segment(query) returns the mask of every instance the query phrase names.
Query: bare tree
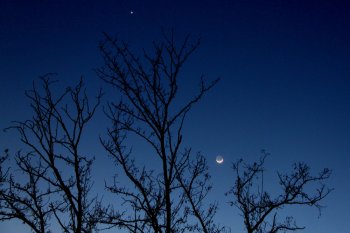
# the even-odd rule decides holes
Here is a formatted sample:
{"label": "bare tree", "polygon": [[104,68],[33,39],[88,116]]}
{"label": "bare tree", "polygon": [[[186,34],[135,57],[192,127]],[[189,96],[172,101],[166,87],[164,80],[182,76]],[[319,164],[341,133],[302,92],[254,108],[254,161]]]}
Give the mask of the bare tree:
{"label": "bare tree", "polygon": [[68,88],[60,95],[56,96],[52,89],[53,82],[49,74],[41,78],[43,88],[38,88],[34,83],[32,90],[26,92],[26,96],[30,99],[33,116],[30,120],[16,122],[8,129],[13,129],[19,133],[20,139],[28,151],[20,151],[15,155],[16,169],[9,170],[7,175],[3,176],[3,180],[0,192],[0,221],[18,219],[29,226],[33,232],[42,233],[52,232],[50,228],[53,220],[57,222],[64,232],[92,232],[96,225],[99,208],[96,198],[90,196],[91,182],[90,172],[93,159],[81,154],[80,142],[87,124],[92,118],[100,102],[102,92],[98,94],[96,103],[91,105],[86,94],[82,80],[74,88]]}
{"label": "bare tree", "polygon": [[[203,96],[208,91],[216,84],[218,79],[208,84],[201,79],[198,94],[186,102],[180,102],[178,84],[181,69],[189,57],[199,47],[199,40],[191,44],[189,35],[181,44],[177,45],[172,32],[170,36],[163,35],[163,42],[154,44],[154,54],[150,54],[144,51],[142,58],[137,57],[129,48],[127,44],[112,38],[106,34],[106,39],[101,45],[101,50],[105,63],[105,67],[98,70],[99,77],[121,92],[122,97],[119,103],[110,103],[106,111],[114,126],[108,132],[109,140],[102,140],[104,147],[115,160],[133,186],[132,188],[121,186],[116,182],[107,186],[110,191],[121,196],[128,212],[120,215],[110,211],[106,219],[106,223],[125,228],[132,232],[165,232],[169,233],[194,231],[203,232],[219,232],[220,228],[213,223],[213,217],[217,209],[216,203],[209,204],[204,201],[211,188],[206,160],[201,153],[193,155],[190,148],[183,147],[183,128],[186,116],[194,104],[198,102]],[[153,152],[153,155],[144,154],[134,155],[127,141],[130,135],[139,137],[148,144]],[[159,165],[159,169],[154,167],[138,166],[137,162],[141,155]]]}
{"label": "bare tree", "polygon": [[291,216],[286,217],[283,221],[279,221],[278,214],[282,208],[289,206],[308,206],[315,207],[320,211],[322,207],[319,203],[333,190],[326,187],[324,181],[330,177],[331,173],[330,169],[324,169],[314,176],[310,172],[310,167],[303,163],[298,163],[294,164],[293,171],[289,174],[278,173],[278,178],[279,184],[282,190],[281,194],[271,197],[268,191],[264,190],[264,164],[267,153],[263,150],[263,156],[260,161],[252,164],[244,163],[242,159],[233,164],[233,169],[236,174],[235,184],[226,195],[233,195],[235,200],[231,202],[231,205],[235,205],[240,211],[242,215],[247,233],[272,233],[301,230],[306,227],[299,227]]}

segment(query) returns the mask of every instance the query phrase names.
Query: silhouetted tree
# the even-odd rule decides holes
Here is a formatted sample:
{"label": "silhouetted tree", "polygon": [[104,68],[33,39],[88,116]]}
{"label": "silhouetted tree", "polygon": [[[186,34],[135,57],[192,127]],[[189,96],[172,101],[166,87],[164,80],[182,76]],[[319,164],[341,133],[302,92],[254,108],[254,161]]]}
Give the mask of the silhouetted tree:
{"label": "silhouetted tree", "polygon": [[20,139],[28,152],[20,151],[15,155],[16,167],[8,171],[3,177],[0,189],[0,221],[18,219],[30,227],[33,232],[42,233],[52,232],[51,227],[52,220],[56,220],[63,232],[72,232],[76,233],[87,232],[92,232],[95,228],[99,214],[99,202],[89,195],[91,185],[90,172],[93,159],[81,154],[80,142],[86,126],[93,116],[100,102],[101,92],[98,94],[96,103],[91,105],[86,94],[82,80],[73,88],[67,88],[60,96],[51,91],[54,81],[50,80],[50,75],[42,76],[42,89],[33,84],[33,89],[25,93],[31,102],[33,116],[30,120],[16,122],[8,129],[13,129],[19,133]]}
{"label": "silhouetted tree", "polygon": [[[115,160],[133,186],[129,188],[120,185],[116,182],[108,186],[108,190],[121,196],[127,208],[127,213],[121,214],[111,210],[105,220],[106,223],[125,228],[132,232],[164,232],[169,233],[195,231],[208,233],[221,231],[213,222],[213,217],[217,209],[217,205],[205,203],[205,199],[211,188],[206,160],[201,153],[193,155],[190,148],[183,147],[183,128],[186,116],[194,104],[198,102],[208,90],[214,86],[218,80],[207,84],[201,79],[198,94],[186,102],[182,99],[188,95],[180,94],[178,84],[181,69],[189,57],[199,47],[199,40],[191,44],[187,36],[182,44],[177,45],[172,32],[170,36],[163,35],[163,42],[154,44],[154,54],[150,54],[144,51],[142,59],[135,55],[129,48],[127,44],[116,40],[107,35],[105,40],[100,46],[106,66],[98,70],[98,74],[101,78],[119,91],[122,96],[120,102],[110,103],[106,112],[113,123],[113,127],[108,132],[109,140],[101,140],[105,148]],[[154,154],[147,152],[134,156],[128,142],[128,135],[136,136],[147,142]],[[141,156],[160,166],[149,167],[136,165]]]}
{"label": "silhouetted tree", "polygon": [[248,164],[240,160],[233,164],[233,169],[236,175],[235,184],[226,195],[233,195],[235,200],[230,203],[239,209],[244,220],[245,227],[247,233],[272,233],[301,230],[305,228],[297,225],[292,216],[286,217],[283,221],[279,221],[278,214],[284,208],[288,206],[307,206],[316,207],[320,211],[322,206],[319,204],[332,190],[326,187],[324,181],[330,177],[331,173],[330,169],[324,169],[314,176],[310,172],[310,167],[303,163],[298,163],[294,164],[293,171],[289,174],[278,173],[278,179],[281,190],[281,194],[272,197],[269,192],[264,189],[264,163],[267,153],[263,150],[263,156],[260,161],[252,164]]}

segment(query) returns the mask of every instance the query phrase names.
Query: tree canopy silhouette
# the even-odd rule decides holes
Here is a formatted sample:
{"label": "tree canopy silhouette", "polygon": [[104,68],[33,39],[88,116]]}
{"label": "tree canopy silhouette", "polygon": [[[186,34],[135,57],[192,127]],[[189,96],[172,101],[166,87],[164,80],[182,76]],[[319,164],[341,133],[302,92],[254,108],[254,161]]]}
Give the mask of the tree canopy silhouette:
{"label": "tree canopy silhouette", "polygon": [[[80,142],[86,126],[93,116],[100,103],[102,93],[98,94],[96,104],[91,104],[87,97],[82,80],[74,87],[69,87],[60,94],[54,93],[52,87],[55,81],[51,80],[49,74],[41,78],[42,88],[33,83],[33,89],[25,93],[29,99],[33,114],[33,118],[23,121],[15,121],[12,126],[8,128],[16,131],[25,147],[25,150],[19,150],[15,156],[16,168],[1,172],[2,177],[0,191],[0,221],[18,219],[30,227],[33,232],[40,233],[52,232],[50,219],[55,219],[63,232],[91,232],[97,225],[96,212],[100,209],[99,204],[95,198],[90,196],[91,180],[90,174],[93,157],[86,156],[81,153]],[[19,180],[21,174],[26,177]]]}
{"label": "tree canopy silhouette", "polygon": [[[40,233],[53,232],[51,223],[56,222],[62,232],[89,233],[108,228],[121,228],[123,232],[142,233],[146,232],[163,233],[181,233],[190,232],[219,233],[227,230],[214,222],[219,204],[208,201],[208,195],[212,188],[206,157],[199,152],[195,153],[186,143],[184,132],[188,112],[217,84],[218,79],[208,83],[200,76],[198,90],[192,95],[183,95],[184,91],[180,84],[185,77],[182,71],[187,61],[200,45],[200,41],[187,36],[180,44],[173,32],[163,35],[161,43],[154,42],[152,52],[143,51],[140,56],[133,52],[127,43],[117,40],[107,34],[99,47],[104,60],[104,66],[97,70],[98,77],[112,87],[119,100],[106,104],[104,111],[111,123],[105,136],[99,137],[105,151],[115,162],[115,177],[106,177],[106,190],[114,196],[113,203],[98,200],[91,190],[93,182],[91,175],[93,157],[82,153],[81,143],[86,127],[94,116],[101,102],[102,92],[98,92],[94,104],[88,97],[82,80],[60,93],[53,87],[55,83],[50,74],[41,78],[41,87],[34,83],[32,90],[26,92],[32,111],[32,118],[24,121],[16,121],[7,129],[17,132],[24,148],[14,155],[15,167],[10,167],[5,164],[11,155],[7,149],[0,159],[0,221],[16,219],[28,225],[33,232]],[[291,216],[280,221],[281,210],[288,206],[311,206],[321,209],[320,202],[332,191],[324,183],[332,174],[327,168],[315,175],[311,174],[309,166],[303,163],[296,163],[290,174],[278,173],[278,181],[282,192],[274,197],[268,190],[264,189],[264,164],[267,154],[264,150],[261,160],[249,165],[240,160],[232,165],[236,177],[231,189],[225,194],[232,198],[230,204],[236,206],[241,213],[247,233],[273,233],[300,230],[304,228],[297,225]],[[140,141],[149,148],[136,149]]]}
{"label": "tree canopy silhouette", "polygon": [[[188,101],[179,101],[180,97],[179,79],[181,78],[181,70],[188,59],[199,46],[199,40],[191,42],[189,35],[178,45],[172,32],[170,35],[163,35],[163,41],[159,43],[154,43],[153,55],[145,52],[141,58],[135,55],[126,43],[116,40],[106,34],[105,40],[100,46],[106,66],[98,70],[99,77],[118,90],[123,95],[119,102],[110,103],[106,112],[113,125],[108,131],[109,138],[101,141],[105,148],[115,160],[134,188],[128,188],[114,184],[107,186],[110,191],[121,196],[128,207],[129,212],[121,216],[111,212],[108,219],[115,219],[110,223],[120,226],[125,227],[131,232],[180,232],[195,231],[208,233],[221,231],[219,227],[212,222],[218,206],[214,203],[208,204],[204,201],[211,188],[206,158],[200,153],[192,153],[191,148],[184,146],[183,128],[187,114],[196,103],[216,84],[218,80],[207,84],[201,78],[198,92]],[[136,155],[132,153],[131,145],[127,144],[127,137],[131,134],[140,138],[146,142],[152,150],[152,154],[147,153]],[[141,156],[153,161],[160,167],[138,166],[136,163]]]}
{"label": "tree canopy silhouette", "polygon": [[322,206],[319,204],[332,190],[325,185],[325,181],[330,177],[331,173],[330,169],[324,169],[315,175],[311,175],[310,168],[307,164],[300,162],[294,164],[292,173],[277,173],[278,177],[278,182],[280,186],[281,193],[273,197],[268,190],[264,189],[264,164],[268,153],[263,150],[263,155],[259,161],[251,164],[245,163],[241,160],[234,163],[233,168],[236,176],[234,186],[225,194],[235,199],[229,203],[235,206],[239,209],[244,220],[245,229],[247,233],[272,233],[301,230],[305,228],[298,226],[294,220],[293,216],[287,216],[284,221],[280,221],[278,214],[284,208],[290,206],[308,206],[315,207],[320,211]]}

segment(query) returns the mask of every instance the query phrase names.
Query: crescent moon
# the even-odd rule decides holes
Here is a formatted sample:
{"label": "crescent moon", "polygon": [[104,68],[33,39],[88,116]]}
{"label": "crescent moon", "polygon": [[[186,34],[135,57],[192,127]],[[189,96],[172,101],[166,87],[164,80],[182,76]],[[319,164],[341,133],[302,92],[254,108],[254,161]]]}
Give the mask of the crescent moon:
{"label": "crescent moon", "polygon": [[220,155],[219,154],[216,158],[216,163],[218,164],[222,164],[224,161],[223,157]]}

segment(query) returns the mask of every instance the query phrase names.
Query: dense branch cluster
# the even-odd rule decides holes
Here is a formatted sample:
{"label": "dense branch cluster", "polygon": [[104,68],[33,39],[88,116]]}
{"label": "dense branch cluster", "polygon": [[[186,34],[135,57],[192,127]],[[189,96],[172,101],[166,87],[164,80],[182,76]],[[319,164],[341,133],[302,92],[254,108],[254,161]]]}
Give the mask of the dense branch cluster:
{"label": "dense branch cluster", "polygon": [[[192,155],[191,149],[182,147],[183,137],[182,130],[186,115],[194,104],[200,100],[206,92],[216,84],[217,80],[207,85],[201,80],[198,94],[181,106],[175,108],[178,95],[178,81],[183,64],[199,45],[199,40],[189,46],[189,37],[177,48],[173,36],[168,37],[164,36],[164,43],[154,45],[154,55],[150,55],[145,52],[142,60],[136,57],[130,50],[126,44],[115,40],[106,35],[106,41],[101,46],[101,50],[104,56],[106,66],[97,73],[102,79],[116,88],[123,94],[124,99],[117,103],[110,103],[107,114],[113,123],[113,127],[108,131],[109,139],[102,142],[107,151],[111,154],[135,188],[131,190],[113,185],[108,186],[109,190],[122,196],[125,201],[134,212],[115,220],[116,225],[121,224],[133,232],[183,232],[196,230],[200,232],[215,232],[219,230],[212,221],[217,208],[215,204],[211,204],[205,209],[203,201],[211,187],[208,182],[209,176],[205,158],[200,154]],[[134,134],[148,143],[153,150],[153,155],[137,155],[159,161],[160,167],[156,168],[137,167],[134,162],[135,158],[132,154],[132,149],[125,144],[128,134]]]}
{"label": "dense branch cluster", "polygon": [[[247,164],[240,160],[233,164],[233,169],[236,174],[235,184],[226,195],[234,195],[234,201],[231,202],[231,205],[235,205],[240,211],[244,219],[245,228],[248,233],[276,233],[282,231],[292,231],[304,229],[296,224],[292,216],[286,217],[284,221],[280,222],[277,215],[278,211],[285,207],[294,205],[305,206],[313,206],[321,210],[320,201],[324,199],[332,190],[325,186],[324,181],[330,177],[331,171],[327,169],[322,170],[318,175],[311,175],[309,166],[303,163],[298,163],[294,164],[293,171],[289,174],[278,173],[278,180],[282,193],[272,198],[268,191],[264,190],[263,183],[264,181],[263,174],[265,170],[264,164],[267,153],[263,150],[263,156],[260,161],[252,164]],[[310,188],[314,188],[314,192],[310,192]],[[313,187],[318,184],[318,187]]]}
{"label": "dense branch cluster", "polygon": [[[54,218],[64,232],[91,232],[97,223],[94,216],[96,199],[89,196],[91,185],[90,174],[92,159],[81,154],[79,144],[86,126],[93,116],[100,102],[101,93],[97,96],[97,104],[91,105],[84,90],[82,80],[73,88],[68,88],[60,95],[56,97],[52,90],[53,81],[48,76],[42,77],[43,88],[39,90],[34,83],[32,90],[25,93],[31,102],[31,107],[34,113],[33,118],[25,121],[17,121],[9,128],[19,132],[21,142],[26,146],[27,152],[19,151],[15,157],[17,167],[23,174],[25,182],[18,182],[13,171],[7,171],[6,175],[2,174],[2,179],[0,194],[0,220],[19,219],[29,226],[34,232],[41,233],[50,232],[50,219]],[[69,106],[64,102],[67,98],[71,101]]]}

